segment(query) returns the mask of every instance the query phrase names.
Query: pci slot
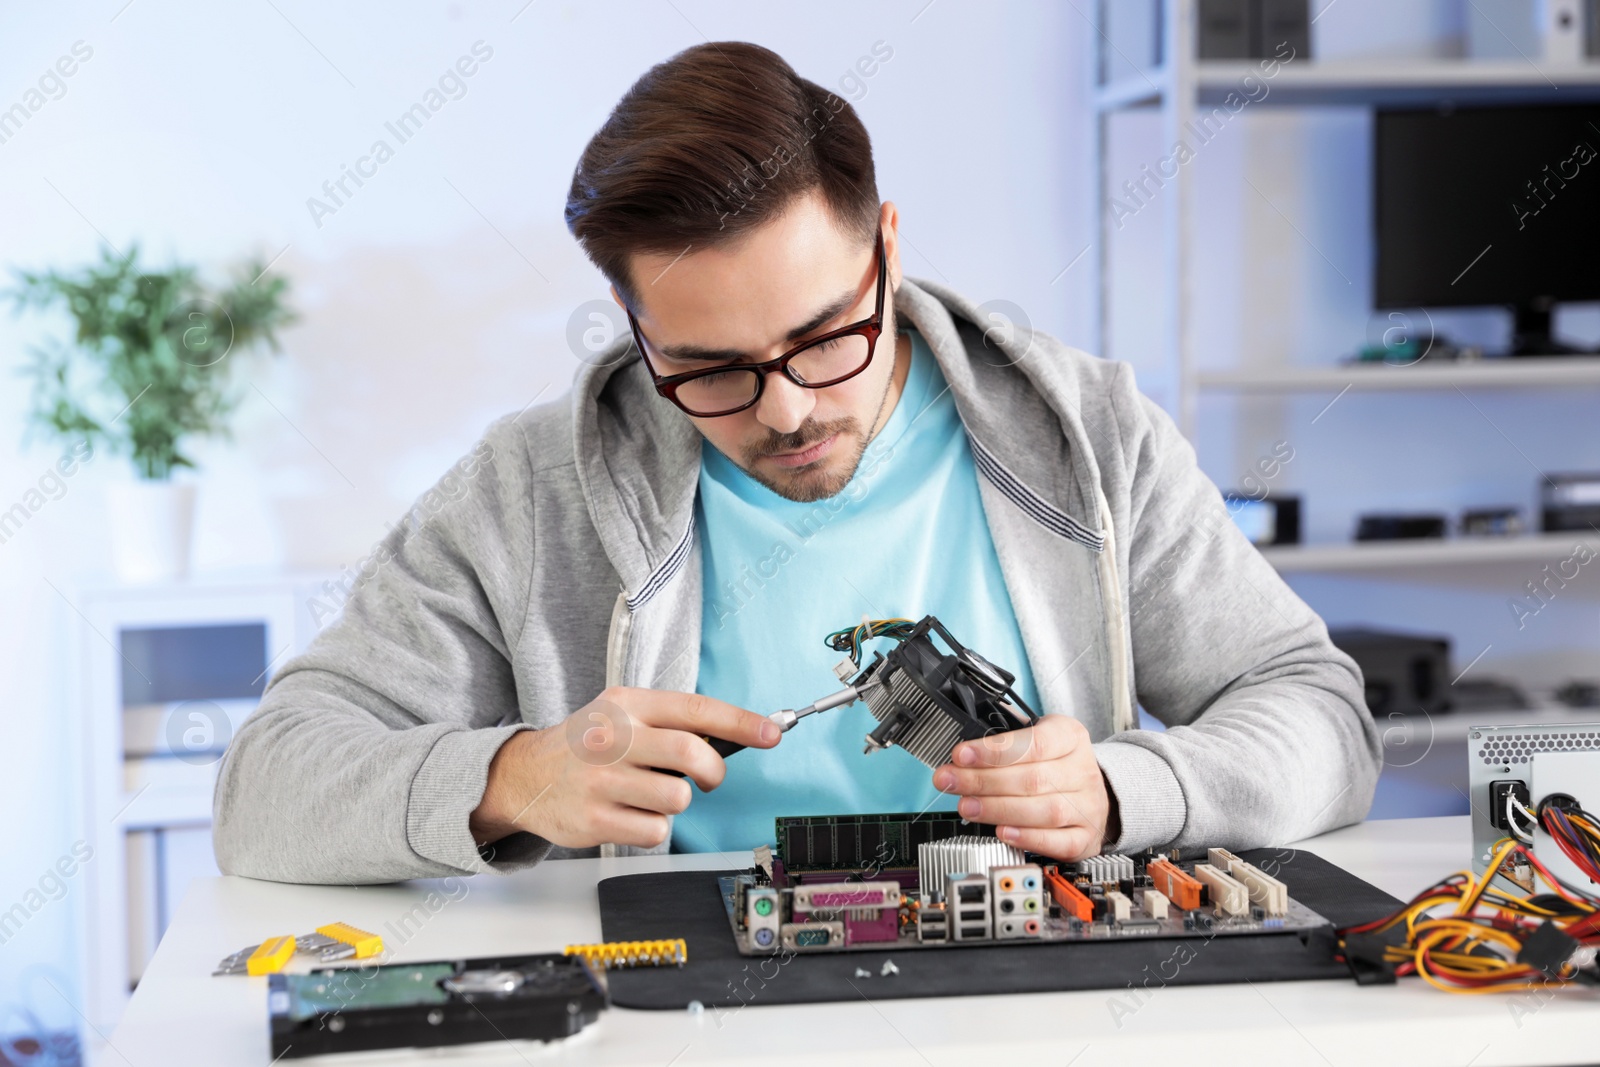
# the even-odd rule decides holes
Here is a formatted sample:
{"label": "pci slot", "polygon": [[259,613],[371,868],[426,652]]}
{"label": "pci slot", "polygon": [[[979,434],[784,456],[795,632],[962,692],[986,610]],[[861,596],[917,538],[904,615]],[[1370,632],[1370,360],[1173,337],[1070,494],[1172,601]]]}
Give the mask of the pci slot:
{"label": "pci slot", "polygon": [[1209,864],[1196,864],[1194,868],[1195,877],[1207,887],[1219,913],[1234,916],[1246,915],[1249,910],[1249,893],[1245,885],[1220,869]]}
{"label": "pci slot", "polygon": [[1213,848],[1208,851],[1211,865],[1227,873],[1246,887],[1251,903],[1261,908],[1265,915],[1279,917],[1287,915],[1289,894],[1285,884],[1225,849]]}
{"label": "pci slot", "polygon": [[1064,876],[1060,874],[1056,866],[1045,867],[1044,874],[1045,882],[1053,899],[1060,909],[1063,915],[1074,917],[1084,922],[1091,922],[1093,918],[1093,902]]}
{"label": "pci slot", "polygon": [[1146,873],[1152,880],[1154,888],[1180,909],[1186,911],[1198,909],[1201,903],[1202,884],[1166,859],[1152,860],[1146,867]]}

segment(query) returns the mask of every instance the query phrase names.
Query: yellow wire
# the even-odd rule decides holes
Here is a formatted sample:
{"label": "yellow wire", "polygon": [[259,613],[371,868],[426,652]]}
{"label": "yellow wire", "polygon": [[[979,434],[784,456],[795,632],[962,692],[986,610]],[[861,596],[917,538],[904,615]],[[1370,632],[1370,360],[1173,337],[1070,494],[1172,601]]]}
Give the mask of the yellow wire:
{"label": "yellow wire", "polygon": [[[1533,967],[1514,961],[1523,943],[1513,931],[1491,925],[1495,917],[1475,914],[1480,907],[1489,907],[1504,919],[1537,918],[1562,924],[1594,914],[1596,905],[1585,899],[1571,897],[1535,867],[1535,876],[1581,910],[1581,916],[1567,916],[1524,898],[1517,898],[1490,886],[1508,856],[1520,843],[1511,838],[1500,839],[1481,877],[1469,871],[1458,872],[1433,892],[1411,903],[1370,932],[1387,931],[1404,922],[1407,943],[1386,948],[1384,960],[1394,963],[1411,962],[1419,975],[1432,986],[1453,993],[1478,994],[1541,987],[1549,981]],[[1430,918],[1429,911],[1453,899],[1457,905],[1451,914]],[[1573,824],[1600,844],[1595,827],[1569,818]],[[1487,985],[1461,986],[1445,980],[1489,979]],[[1482,947],[1490,949],[1495,955],[1476,954]]]}
{"label": "yellow wire", "polygon": [[[1431,985],[1449,992],[1475,994],[1531,987],[1543,982],[1532,978],[1516,984],[1509,980],[1529,970],[1526,966],[1503,958],[1473,956],[1457,952],[1444,952],[1429,956],[1429,950],[1438,943],[1465,934],[1471,944],[1496,943],[1513,948],[1519,947],[1516,939],[1506,931],[1447,919],[1437,921],[1417,940],[1413,957],[1417,972]],[[1462,987],[1435,979],[1435,973],[1442,976],[1473,978],[1504,973],[1509,981],[1484,986]]]}
{"label": "yellow wire", "polygon": [[852,641],[858,656],[862,643],[875,637],[880,636],[882,631],[896,625],[913,623],[913,620],[901,617],[887,619],[869,620],[858,626],[852,630]]}

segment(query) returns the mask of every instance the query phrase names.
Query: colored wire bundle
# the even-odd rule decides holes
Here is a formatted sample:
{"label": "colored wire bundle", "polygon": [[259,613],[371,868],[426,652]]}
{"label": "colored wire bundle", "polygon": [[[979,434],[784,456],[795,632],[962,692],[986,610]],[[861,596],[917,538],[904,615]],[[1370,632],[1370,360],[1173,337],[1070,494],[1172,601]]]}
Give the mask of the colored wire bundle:
{"label": "colored wire bundle", "polygon": [[1577,867],[1596,881],[1600,881],[1600,819],[1580,808],[1552,804],[1547,800],[1540,808],[1538,819],[1560,848]]}
{"label": "colored wire bundle", "polygon": [[865,641],[879,637],[888,637],[900,642],[909,637],[916,624],[912,620],[901,618],[870,620],[863,618],[862,624],[833,632],[825,638],[825,643],[835,651],[848,653],[852,663],[860,667],[861,647]]}
{"label": "colored wire bundle", "polygon": [[[1531,988],[1573,979],[1579,973],[1571,957],[1552,968],[1528,960],[1525,950],[1535,931],[1548,922],[1565,935],[1554,940],[1571,948],[1580,960],[1592,961],[1595,946],[1600,946],[1600,897],[1562,882],[1533,854],[1519,828],[1516,836],[1497,842],[1483,876],[1461,871],[1423,891],[1401,910],[1385,918],[1339,930],[1339,944],[1347,959],[1354,953],[1380,959],[1398,975],[1418,974],[1433,986],[1451,992],[1475,994]],[[1554,797],[1543,800],[1533,812],[1518,803],[1523,818],[1542,827],[1581,872],[1600,883],[1600,820],[1573,804],[1553,803]],[[1497,874],[1525,866],[1531,868],[1528,895],[1515,896],[1490,885]],[[1552,892],[1533,894],[1533,875],[1546,884]]]}

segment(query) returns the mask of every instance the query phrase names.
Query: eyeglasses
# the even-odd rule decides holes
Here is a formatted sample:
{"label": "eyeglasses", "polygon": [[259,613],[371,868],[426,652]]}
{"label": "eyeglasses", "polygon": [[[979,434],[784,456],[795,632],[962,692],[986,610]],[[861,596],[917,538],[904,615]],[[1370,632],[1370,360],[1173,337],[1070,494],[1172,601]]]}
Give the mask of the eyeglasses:
{"label": "eyeglasses", "polygon": [[649,359],[641,330],[630,308],[627,312],[634,338],[654,381],[656,392],[693,417],[718,417],[744,410],[759,402],[768,373],[779,371],[795,384],[808,389],[820,389],[841,383],[863,372],[870,363],[882,330],[887,273],[881,225],[876,236],[877,281],[875,310],[870,317],[804,342],[775,359],[757,363],[730,363],[667,376],[659,375]]}

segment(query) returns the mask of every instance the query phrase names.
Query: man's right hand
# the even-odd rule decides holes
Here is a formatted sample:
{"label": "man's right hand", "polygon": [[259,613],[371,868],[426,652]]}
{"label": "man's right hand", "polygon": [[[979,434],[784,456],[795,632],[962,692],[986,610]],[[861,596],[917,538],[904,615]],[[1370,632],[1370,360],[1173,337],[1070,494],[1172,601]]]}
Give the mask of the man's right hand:
{"label": "man's right hand", "polygon": [[[703,737],[717,737],[755,748],[773,748],[783,736],[777,725],[763,716],[702,695],[612,686],[560,724],[542,730],[518,731],[500,748],[490,765],[485,793],[468,821],[475,842],[488,843],[518,831],[528,831],[564,847],[587,847],[607,842],[645,847],[659,846],[670,833],[669,815],[685,811],[693,797],[688,778],[708,792],[722,782],[727,767]],[[687,779],[663,773],[655,768],[681,771]]]}

